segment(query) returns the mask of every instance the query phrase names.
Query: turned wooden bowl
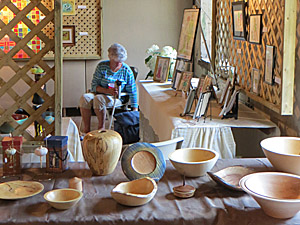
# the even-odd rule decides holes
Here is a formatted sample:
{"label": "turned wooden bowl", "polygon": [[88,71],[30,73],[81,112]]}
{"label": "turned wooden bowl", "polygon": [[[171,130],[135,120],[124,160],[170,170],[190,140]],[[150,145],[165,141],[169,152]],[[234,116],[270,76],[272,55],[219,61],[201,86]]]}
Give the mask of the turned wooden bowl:
{"label": "turned wooden bowl", "polygon": [[111,196],[119,203],[123,205],[130,206],[138,206],[143,205],[149,202],[155,195],[157,191],[157,185],[154,179],[147,177],[139,179],[128,182],[123,182],[117,185],[111,192]]}
{"label": "turned wooden bowl", "polygon": [[248,175],[244,177],[240,180],[240,185],[244,191],[251,195],[257,202],[261,207],[266,214],[272,217],[284,219],[293,217],[300,209],[300,176],[295,175],[286,173],[276,172],[260,172]]}
{"label": "turned wooden bowl", "polygon": [[82,192],[75,189],[57,189],[48,192],[44,194],[44,199],[53,207],[57,209],[62,210],[68,209],[75,205],[78,201],[82,198],[83,194]]}
{"label": "turned wooden bowl", "polygon": [[208,149],[200,148],[187,148],[183,149],[179,149],[169,154],[169,158],[172,164],[179,173],[188,177],[197,177],[205,175],[207,171],[208,171],[214,166],[216,162],[219,157],[219,155],[216,151]]}
{"label": "turned wooden bowl", "polygon": [[300,138],[294,137],[273,137],[262,140],[260,143],[262,149],[265,155],[274,167],[278,170],[284,172],[292,173],[298,175],[300,175]]}

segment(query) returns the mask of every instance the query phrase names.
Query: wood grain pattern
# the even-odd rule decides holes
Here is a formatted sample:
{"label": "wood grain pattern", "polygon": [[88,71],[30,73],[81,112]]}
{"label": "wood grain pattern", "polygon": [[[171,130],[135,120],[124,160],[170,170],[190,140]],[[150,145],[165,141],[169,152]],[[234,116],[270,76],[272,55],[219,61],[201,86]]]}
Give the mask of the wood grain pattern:
{"label": "wood grain pattern", "polygon": [[83,143],[83,155],[89,166],[94,175],[107,175],[113,172],[116,166],[120,156],[122,148],[122,137],[117,132],[110,130],[95,130],[97,131],[92,131],[87,134],[84,138]]}

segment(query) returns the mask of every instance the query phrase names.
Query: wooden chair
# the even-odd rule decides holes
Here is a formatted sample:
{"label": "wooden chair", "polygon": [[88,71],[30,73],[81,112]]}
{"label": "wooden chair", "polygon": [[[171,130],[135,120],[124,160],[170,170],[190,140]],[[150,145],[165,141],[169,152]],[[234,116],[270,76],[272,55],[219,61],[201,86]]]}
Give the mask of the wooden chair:
{"label": "wooden chair", "polygon": [[160,142],[152,143],[151,144],[159,148],[163,154],[165,160],[169,160],[168,155],[177,149],[180,149],[184,140],[184,138],[182,137],[178,137],[170,140]]}

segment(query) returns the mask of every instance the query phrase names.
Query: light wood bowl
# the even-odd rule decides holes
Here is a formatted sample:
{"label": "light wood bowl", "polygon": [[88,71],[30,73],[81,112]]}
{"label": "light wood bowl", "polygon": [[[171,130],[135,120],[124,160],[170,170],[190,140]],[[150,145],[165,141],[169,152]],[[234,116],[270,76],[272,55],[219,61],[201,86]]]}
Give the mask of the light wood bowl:
{"label": "light wood bowl", "polygon": [[278,170],[284,172],[292,173],[298,175],[300,175],[300,138],[294,137],[273,137],[262,140],[260,143],[262,149],[265,155],[274,167]]}
{"label": "light wood bowl", "polygon": [[154,179],[147,177],[139,179],[128,182],[123,182],[117,185],[111,192],[111,196],[119,203],[123,205],[130,206],[138,206],[143,205],[149,202],[155,195],[157,191],[157,185]]}
{"label": "light wood bowl", "polygon": [[300,209],[300,176],[295,175],[286,173],[274,172],[261,172],[248,175],[244,177],[240,180],[240,185],[242,189],[253,197],[261,207],[266,214],[272,217],[284,219],[293,217]]}
{"label": "light wood bowl", "polygon": [[78,201],[82,198],[83,194],[82,192],[75,189],[57,189],[48,192],[44,194],[44,199],[53,207],[57,209],[62,210],[68,209],[75,205]]}
{"label": "light wood bowl", "polygon": [[172,164],[179,173],[188,177],[197,177],[205,175],[207,171],[208,171],[214,166],[216,162],[219,157],[219,155],[216,151],[208,149],[200,148],[187,148],[183,149],[179,149],[173,152],[168,156]]}

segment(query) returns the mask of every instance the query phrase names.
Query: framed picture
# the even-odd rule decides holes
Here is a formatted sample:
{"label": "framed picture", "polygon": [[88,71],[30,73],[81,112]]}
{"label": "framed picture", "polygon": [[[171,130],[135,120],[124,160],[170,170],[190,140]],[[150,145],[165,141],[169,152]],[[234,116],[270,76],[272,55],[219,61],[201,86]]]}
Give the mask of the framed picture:
{"label": "framed picture", "polygon": [[178,89],[175,90],[180,90],[184,92],[188,92],[190,88],[191,81],[193,74],[193,72],[183,72],[182,75],[180,82],[178,86]]}
{"label": "framed picture", "polygon": [[211,93],[210,91],[206,92],[201,93],[201,94],[197,103],[197,104],[193,117],[193,119],[199,118],[205,115],[206,111],[207,111],[208,105],[210,99]]}
{"label": "framed picture", "polygon": [[261,43],[261,39],[262,21],[262,16],[261,14],[258,14],[254,15],[250,15],[250,23],[249,38],[249,42],[257,44],[259,44]]}
{"label": "framed picture", "polygon": [[228,78],[222,91],[221,95],[219,99],[219,104],[223,104],[224,101],[227,94],[228,90],[230,86],[230,82],[231,83],[229,78]]}
{"label": "framed picture", "polygon": [[67,46],[74,46],[75,44],[75,26],[68,26],[70,25],[66,26],[64,24],[62,32],[62,42],[64,47]]}
{"label": "framed picture", "polygon": [[182,75],[182,72],[178,71],[177,71],[175,75],[172,88],[176,90],[178,89],[181,79]]}
{"label": "framed picture", "polygon": [[63,15],[67,16],[71,15],[75,15],[76,14],[75,5],[75,0],[62,0],[62,11]]}
{"label": "framed picture", "polygon": [[233,93],[230,97],[230,99],[226,107],[223,113],[223,115],[227,115],[233,108],[234,104],[237,103],[238,105],[237,98],[238,93],[239,95],[240,90],[235,89],[233,92]]}
{"label": "framed picture", "polygon": [[180,36],[179,40],[178,51],[177,57],[182,59],[191,60],[192,56],[193,48],[196,35],[196,31],[198,26],[199,16],[199,9],[185,9],[184,11],[182,23]]}
{"label": "framed picture", "polygon": [[188,114],[189,113],[190,113],[192,106],[193,103],[195,98],[195,94],[196,90],[194,89],[192,89],[189,94],[187,99],[186,102],[183,113],[180,114],[180,116],[184,116]]}
{"label": "framed picture", "polygon": [[212,78],[208,76],[205,76],[204,80],[203,78],[200,78],[199,82],[198,83],[197,92],[197,96],[200,96],[200,93],[208,91],[212,83]]}
{"label": "framed picture", "polygon": [[272,85],[273,85],[274,81],[274,75],[275,57],[275,47],[273,46],[266,45],[266,56],[265,67],[265,71],[264,82],[269,84]]}
{"label": "framed picture", "polygon": [[252,79],[252,92],[258,95],[259,93],[259,89],[260,77],[260,73],[258,69],[254,68],[252,68],[251,81]]}
{"label": "framed picture", "polygon": [[161,82],[166,82],[168,78],[170,63],[170,58],[166,57],[157,56],[156,64],[154,74],[153,80]]}
{"label": "framed picture", "polygon": [[245,6],[245,2],[243,1],[239,1],[237,2],[232,2],[232,22],[233,34],[233,38],[239,40],[246,40],[246,31]]}

